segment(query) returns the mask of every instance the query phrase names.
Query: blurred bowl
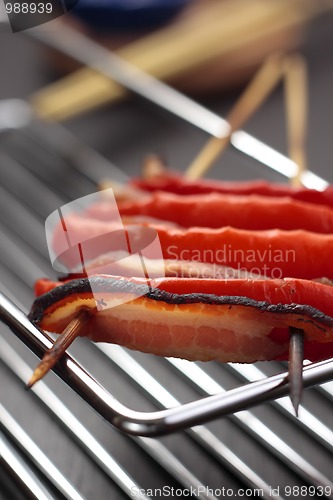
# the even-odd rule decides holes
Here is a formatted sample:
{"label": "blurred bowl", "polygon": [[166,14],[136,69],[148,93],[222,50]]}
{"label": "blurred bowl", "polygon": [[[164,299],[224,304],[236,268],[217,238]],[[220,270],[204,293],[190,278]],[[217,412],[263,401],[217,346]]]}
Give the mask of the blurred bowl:
{"label": "blurred bowl", "polygon": [[90,27],[96,29],[103,29],[103,31],[121,31],[149,29],[159,26],[169,21],[183,9],[191,0],[78,0],[75,6],[70,11],[72,15],[78,18]]}

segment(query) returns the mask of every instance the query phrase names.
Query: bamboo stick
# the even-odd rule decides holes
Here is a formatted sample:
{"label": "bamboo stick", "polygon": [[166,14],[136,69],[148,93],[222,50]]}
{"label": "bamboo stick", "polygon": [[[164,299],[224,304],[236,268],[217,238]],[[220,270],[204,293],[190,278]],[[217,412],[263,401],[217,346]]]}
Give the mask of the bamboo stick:
{"label": "bamboo stick", "polygon": [[301,179],[307,167],[306,154],[307,118],[307,104],[308,100],[307,83],[307,75],[306,64],[303,58],[298,55],[292,55],[285,62],[285,94],[286,106],[287,126],[289,153],[289,157],[293,160],[297,167],[297,174],[291,179],[291,183],[296,187],[302,184]]}
{"label": "bamboo stick", "polygon": [[86,309],[81,309],[78,313],[67,326],[48,352],[46,352],[43,358],[34,371],[27,385],[27,389],[30,389],[34,384],[40,380],[50,371],[65,352],[66,350],[81,333],[90,318],[90,312]]}
{"label": "bamboo stick", "polygon": [[229,143],[232,134],[244,125],[269,95],[279,80],[283,77],[285,86],[287,133],[289,148],[289,155],[297,167],[297,172],[292,181],[293,185],[297,186],[301,185],[301,178],[306,168],[306,146],[305,148],[307,125],[307,79],[306,64],[303,58],[296,54],[287,57],[273,56],[266,61],[250,83],[227,117],[227,121],[230,126],[229,133],[223,138],[212,137],[195,158],[184,174],[186,178],[196,179],[205,175],[216,160],[225,150]]}
{"label": "bamboo stick", "polygon": [[269,95],[280,80],[284,70],[283,59],[281,55],[274,55],[267,60],[258,71],[237,102],[229,114],[226,119],[230,126],[229,132],[224,138],[218,138],[214,137],[210,139],[185,172],[185,177],[192,179],[196,179],[203,176],[217,159],[224,151],[228,145],[232,134],[241,127],[255,112]]}

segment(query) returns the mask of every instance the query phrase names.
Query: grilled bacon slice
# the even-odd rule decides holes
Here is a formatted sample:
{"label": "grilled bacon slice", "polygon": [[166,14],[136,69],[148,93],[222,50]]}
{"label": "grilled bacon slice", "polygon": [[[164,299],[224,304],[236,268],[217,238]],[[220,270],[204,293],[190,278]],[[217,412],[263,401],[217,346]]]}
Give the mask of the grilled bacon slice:
{"label": "grilled bacon slice", "polygon": [[59,278],[60,282],[85,277],[96,274],[104,274],[120,276],[128,278],[139,277],[159,278],[164,277],[190,278],[241,279],[269,279],[264,276],[256,273],[240,269],[236,269],[229,266],[211,264],[206,262],[186,260],[152,258],[137,254],[132,254],[123,250],[103,253],[97,257],[84,263],[84,270],[81,265],[73,268],[68,274]]}
{"label": "grilled bacon slice", "polygon": [[[273,278],[290,277],[305,279],[316,279],[324,276],[333,279],[333,234],[322,234],[299,230],[288,231],[276,230],[249,231],[227,227],[217,229],[193,227],[188,229],[170,227],[166,224],[142,224],[142,226],[125,226],[126,233],[131,241],[144,241],[154,235],[158,235],[160,247],[164,259],[193,260],[245,270]],[[90,260],[110,250],[124,250],[120,246],[121,241],[113,236],[114,226],[113,222],[73,214],[69,214],[66,218],[66,225],[74,241],[81,242],[85,260]],[[54,233],[53,247],[57,255],[61,255],[63,262],[69,267],[79,264],[78,253],[69,251],[62,254],[62,228],[59,224]]]}
{"label": "grilled bacon slice", "polygon": [[92,314],[82,334],[94,341],[113,343],[152,354],[185,358],[191,360],[251,363],[259,360],[288,359],[289,326],[304,330],[305,346],[305,357],[313,361],[333,356],[333,319],[330,315],[332,311],[333,287],[321,283],[295,279],[263,280],[241,279],[231,280],[171,278],[149,280],[100,275],[88,278],[78,279],[62,284],[45,280],[39,284],[39,292],[50,290],[35,300],[29,318],[44,330],[60,333],[82,308],[88,308]]}
{"label": "grilled bacon slice", "polygon": [[[280,197],[256,195],[240,195],[216,193],[184,195],[158,191],[156,192],[148,193],[139,198],[124,200],[118,200],[118,209],[121,216],[127,219],[141,216],[141,222],[145,216],[148,220],[155,220],[177,224],[185,228],[197,226],[202,227],[219,228],[225,226],[249,230],[264,230],[277,228],[285,230],[301,229],[319,233],[333,233],[333,208],[294,199],[288,196]],[[92,205],[86,210],[85,215],[90,218],[108,221],[112,220],[112,204],[106,199]]]}
{"label": "grilled bacon slice", "polygon": [[213,193],[229,194],[245,196],[250,195],[257,195],[269,197],[289,197],[295,200],[303,201],[309,203],[333,207],[333,186],[328,186],[322,191],[300,187],[294,187],[287,184],[272,183],[262,179],[257,180],[237,181],[221,181],[214,179],[204,179],[192,180],[185,177],[178,172],[173,170],[164,169],[155,174],[132,179],[129,183],[129,191],[132,199],[137,198],[148,192],[163,191],[183,195],[193,195]]}

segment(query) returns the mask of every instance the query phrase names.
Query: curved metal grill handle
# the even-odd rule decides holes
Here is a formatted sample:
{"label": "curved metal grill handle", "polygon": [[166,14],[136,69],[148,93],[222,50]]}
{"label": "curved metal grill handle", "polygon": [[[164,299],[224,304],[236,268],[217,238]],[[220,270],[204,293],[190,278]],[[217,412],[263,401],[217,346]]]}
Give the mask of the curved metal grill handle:
{"label": "curved metal grill handle", "polygon": [[[174,408],[152,412],[140,412],[132,410],[122,404],[116,399],[70,356],[66,354],[57,365],[54,370],[63,380],[103,417],[123,432],[134,435],[155,436],[166,434],[203,423],[209,420],[242,410],[268,400],[274,399],[287,395],[289,390],[288,378],[286,372],[269,378],[245,385],[222,394],[211,396]],[[38,356],[42,357],[46,349],[50,348],[52,343],[49,337],[33,325],[18,307],[2,293],[0,293],[0,318],[13,332],[20,339]],[[333,359],[309,365],[304,370],[304,386],[307,387],[326,382],[333,378]]]}

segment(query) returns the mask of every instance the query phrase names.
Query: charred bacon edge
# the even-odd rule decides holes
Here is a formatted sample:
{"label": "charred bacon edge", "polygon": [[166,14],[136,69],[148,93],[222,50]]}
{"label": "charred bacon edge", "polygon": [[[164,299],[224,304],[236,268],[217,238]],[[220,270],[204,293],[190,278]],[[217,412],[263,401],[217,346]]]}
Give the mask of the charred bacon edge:
{"label": "charred bacon edge", "polygon": [[[291,303],[287,304],[271,304],[266,301],[259,301],[243,296],[231,296],[201,293],[179,294],[171,293],[154,287],[150,287],[147,293],[147,284],[136,283],[123,279],[119,279],[109,276],[91,276],[93,277],[73,280],[55,288],[36,299],[28,316],[31,321],[38,324],[43,317],[44,311],[61,300],[74,294],[87,293],[92,293],[92,285],[95,292],[114,293],[118,292],[123,293],[129,293],[139,296],[144,296],[149,299],[157,301],[162,301],[171,304],[188,304],[201,303],[215,305],[239,305],[243,306],[254,307],[264,312],[287,314],[291,313],[306,316],[321,323],[326,326],[333,327],[333,318],[329,316],[312,306],[304,304]],[[314,324],[318,328],[320,328],[318,324]]]}

